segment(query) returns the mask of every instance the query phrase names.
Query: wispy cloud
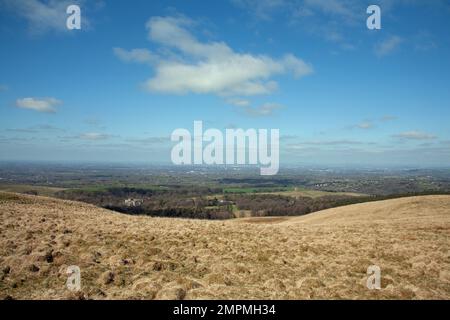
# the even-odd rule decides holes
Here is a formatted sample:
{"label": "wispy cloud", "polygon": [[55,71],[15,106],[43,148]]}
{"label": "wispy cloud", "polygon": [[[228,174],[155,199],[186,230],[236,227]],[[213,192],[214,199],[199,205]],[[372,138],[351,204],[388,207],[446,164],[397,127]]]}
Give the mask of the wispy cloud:
{"label": "wispy cloud", "polygon": [[126,50],[122,48],[117,47],[112,49],[114,50],[113,51],[116,56],[120,59],[125,62],[147,63],[151,64],[156,62],[159,60],[158,56],[154,54],[150,51],[148,49],[144,49],[138,48],[136,49]]}
{"label": "wispy cloud", "polygon": [[303,5],[311,10],[318,10],[322,12],[333,16],[337,16],[342,18],[348,21],[353,21],[357,19],[358,15],[357,6],[357,2],[353,1],[331,0],[305,0]]}
{"label": "wispy cloud", "polygon": [[79,136],[80,139],[84,140],[97,141],[102,140],[106,140],[112,137],[112,136],[107,134],[95,132],[87,132],[89,133],[84,133],[80,135]]}
{"label": "wispy cloud", "polygon": [[8,91],[9,89],[10,88],[6,85],[2,84],[0,84],[0,92]]}
{"label": "wispy cloud", "polygon": [[65,129],[51,125],[45,124],[41,125],[38,125],[31,128],[34,128],[40,131],[65,131]]}
{"label": "wispy cloud", "polygon": [[380,121],[385,122],[396,120],[398,119],[398,117],[390,115],[386,115],[382,117],[381,117]]}
{"label": "wispy cloud", "polygon": [[375,53],[378,57],[382,57],[390,54],[396,50],[401,44],[404,40],[404,39],[398,36],[394,35],[393,35],[382,41],[375,46]]}
{"label": "wispy cloud", "polygon": [[289,5],[289,1],[283,0],[230,0],[233,4],[242,9],[251,10],[254,16],[259,19],[264,20],[271,20],[273,13],[278,10],[282,9]]}
{"label": "wispy cloud", "polygon": [[240,8],[246,10],[256,18],[269,21],[276,13],[283,12],[289,14],[296,18],[302,18],[314,16],[320,13],[333,17],[337,17],[347,21],[352,20],[353,21],[357,19],[360,2],[359,0],[305,0],[301,1],[285,0],[231,0],[231,3]]}
{"label": "wispy cloud", "polygon": [[376,128],[379,125],[386,122],[392,121],[397,119],[397,117],[389,115],[386,115],[381,117],[372,119],[365,119],[365,120],[353,125],[346,127],[348,129],[358,129],[367,130]]}
{"label": "wispy cloud", "polygon": [[129,138],[125,140],[127,142],[139,144],[160,144],[167,143],[171,141],[169,137],[144,137],[142,138]]}
{"label": "wispy cloud", "polygon": [[279,104],[273,103],[266,103],[257,107],[253,107],[249,105],[241,106],[239,106],[240,110],[241,111],[245,113],[246,115],[254,117],[264,117],[273,115],[275,111],[280,109],[284,107],[283,106]]}
{"label": "wispy cloud", "polygon": [[31,128],[9,128],[4,130],[8,132],[21,133],[37,133],[38,131],[38,130]]}
{"label": "wispy cloud", "polygon": [[432,50],[438,48],[437,41],[434,36],[430,33],[426,31],[420,31],[418,34],[413,37],[412,41],[414,42],[414,46],[415,50],[420,51],[424,51],[424,52]]}
{"label": "wispy cloud", "polygon": [[82,133],[77,135],[69,136],[63,136],[59,137],[60,141],[63,142],[74,141],[78,140],[91,141],[101,141],[108,140],[114,137],[116,136],[114,136],[109,134],[97,132],[85,132],[87,133]]}
{"label": "wispy cloud", "polygon": [[282,19],[297,29],[299,28],[311,35],[322,38],[324,40],[338,45],[341,50],[355,50],[356,44],[349,41],[345,34],[345,28],[351,26],[357,27],[359,21],[363,21],[365,12],[364,4],[359,0],[268,0],[264,1],[258,0],[232,0],[231,2],[239,8],[247,11],[255,19],[261,21],[271,21],[276,16],[277,19]]}
{"label": "wispy cloud", "polygon": [[47,113],[52,113],[56,112],[56,106],[61,105],[62,101],[52,97],[42,98],[37,98],[30,97],[26,98],[16,99],[16,107],[26,109]]}
{"label": "wispy cloud", "polygon": [[291,147],[302,146],[338,146],[345,145],[343,146],[354,145],[360,145],[367,144],[367,143],[355,140],[348,140],[342,139],[344,140],[328,140],[310,141],[306,141],[293,144],[290,144]]}
{"label": "wispy cloud", "polygon": [[348,130],[359,129],[366,130],[374,128],[375,126],[372,120],[365,120],[358,123],[346,126],[345,129]]}
{"label": "wispy cloud", "polygon": [[251,102],[245,99],[235,98],[231,98],[233,99],[228,99],[226,102],[229,104],[239,107],[246,107],[250,106]]}
{"label": "wispy cloud", "polygon": [[436,136],[431,134],[419,131],[406,131],[408,132],[404,132],[397,134],[391,136],[394,138],[395,138],[407,140],[432,140],[437,138]]}
{"label": "wispy cloud", "polygon": [[280,137],[280,141],[291,141],[299,139],[299,136],[297,135],[281,135]]}
{"label": "wispy cloud", "polygon": [[49,132],[57,132],[57,131],[61,132],[65,131],[65,129],[46,124],[42,124],[44,125],[38,125],[26,128],[9,128],[5,130],[9,132],[24,133],[30,133]]}
{"label": "wispy cloud", "polygon": [[356,125],[357,128],[362,129],[370,129],[374,127],[373,123],[369,121],[364,121],[366,122],[362,122]]}

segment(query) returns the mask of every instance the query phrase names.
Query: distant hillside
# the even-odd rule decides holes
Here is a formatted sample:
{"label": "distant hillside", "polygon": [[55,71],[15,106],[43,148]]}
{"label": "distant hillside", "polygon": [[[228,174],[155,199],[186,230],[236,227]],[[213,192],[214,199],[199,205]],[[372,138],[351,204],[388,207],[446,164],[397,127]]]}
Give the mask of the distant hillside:
{"label": "distant hillside", "polygon": [[[0,298],[31,299],[231,299],[307,299],[311,298],[416,299],[450,298],[450,196],[423,196],[366,203],[330,209],[299,217],[244,218],[224,221],[190,220],[124,215],[82,203],[41,197],[0,192]],[[78,265],[81,270],[81,291],[75,294],[65,287],[68,265]],[[369,265],[378,265],[381,269],[381,290],[368,290],[366,286],[366,270]]]}

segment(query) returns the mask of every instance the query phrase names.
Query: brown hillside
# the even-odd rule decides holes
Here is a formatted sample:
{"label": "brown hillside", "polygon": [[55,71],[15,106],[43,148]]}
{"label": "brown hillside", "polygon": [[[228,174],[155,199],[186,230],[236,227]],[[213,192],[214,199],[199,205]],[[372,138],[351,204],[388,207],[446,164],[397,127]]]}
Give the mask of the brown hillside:
{"label": "brown hillside", "polygon": [[[0,297],[44,299],[88,298],[99,299],[257,299],[356,298],[372,299],[385,298],[417,299],[450,298],[450,196],[430,196],[406,198],[361,204],[331,209],[301,217],[251,218],[221,221],[186,220],[123,215],[82,203],[0,192]],[[75,294],[66,288],[66,269],[70,264],[81,267],[81,291]],[[368,290],[366,286],[367,266],[379,265],[382,273],[381,290]]]}

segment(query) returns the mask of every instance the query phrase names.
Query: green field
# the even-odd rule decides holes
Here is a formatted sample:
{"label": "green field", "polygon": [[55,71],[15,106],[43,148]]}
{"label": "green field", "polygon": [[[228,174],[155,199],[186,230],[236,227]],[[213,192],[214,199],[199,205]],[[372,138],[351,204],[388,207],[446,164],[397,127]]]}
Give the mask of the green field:
{"label": "green field", "polygon": [[334,195],[357,196],[364,196],[364,194],[357,193],[343,192],[332,192],[316,190],[302,188],[296,187],[257,187],[253,188],[245,187],[240,188],[238,187],[233,187],[231,188],[224,188],[223,191],[224,194],[269,194],[286,196],[293,197],[305,197],[316,198],[329,195]]}

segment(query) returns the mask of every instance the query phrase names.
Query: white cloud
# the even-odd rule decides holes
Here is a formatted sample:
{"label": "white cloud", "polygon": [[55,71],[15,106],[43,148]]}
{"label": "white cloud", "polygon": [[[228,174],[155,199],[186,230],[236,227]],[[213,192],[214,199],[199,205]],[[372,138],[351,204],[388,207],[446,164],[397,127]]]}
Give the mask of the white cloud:
{"label": "white cloud", "polygon": [[419,131],[406,131],[408,132],[403,132],[392,136],[392,137],[401,139],[410,140],[431,140],[436,139],[436,136],[434,135]]}
{"label": "white cloud", "polygon": [[292,71],[295,77],[298,78],[311,74],[313,71],[312,66],[309,64],[305,63],[302,59],[298,59],[298,58],[291,54],[286,54],[280,62],[283,65],[279,67],[284,71],[282,72]]}
{"label": "white cloud", "polygon": [[[265,55],[255,55],[243,53],[237,53],[224,42],[201,42],[188,30],[194,23],[189,19],[181,17],[152,17],[146,25],[150,40],[160,45],[165,50],[172,53],[163,57],[155,58],[155,76],[147,81],[143,86],[148,90],[154,92],[176,94],[194,93],[201,94],[216,94],[222,96],[246,96],[271,93],[278,88],[277,83],[270,79],[275,75],[291,73],[298,78],[305,76],[313,72],[312,66],[291,54],[287,54],[280,59],[274,59]],[[123,60],[146,62],[153,59],[153,54],[146,51],[119,51],[115,53],[120,55]]]}
{"label": "white cloud", "polygon": [[28,109],[40,112],[52,113],[56,112],[56,108],[55,107],[63,103],[59,100],[51,97],[45,98],[36,98],[28,97],[30,98],[25,98],[17,99],[16,102],[16,106],[19,108]]}
{"label": "white cloud", "polygon": [[148,63],[150,64],[155,62],[158,60],[158,56],[146,49],[139,49],[141,48],[133,49],[128,51],[124,49],[120,48],[114,48],[113,50],[115,55],[120,59],[125,62]]}
{"label": "white cloud", "polygon": [[[68,31],[66,24],[67,15],[66,10],[69,5],[76,4],[80,5],[85,1],[61,0],[51,0],[47,1],[29,0],[0,0],[7,8],[21,16],[27,20],[30,28],[30,32],[39,34],[50,30],[57,31]],[[82,28],[87,27],[88,21],[82,11]]]}
{"label": "white cloud", "polygon": [[403,41],[402,37],[396,36],[395,35],[389,37],[375,46],[375,54],[380,57],[385,56],[391,53],[397,49]]}

